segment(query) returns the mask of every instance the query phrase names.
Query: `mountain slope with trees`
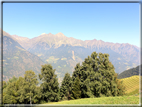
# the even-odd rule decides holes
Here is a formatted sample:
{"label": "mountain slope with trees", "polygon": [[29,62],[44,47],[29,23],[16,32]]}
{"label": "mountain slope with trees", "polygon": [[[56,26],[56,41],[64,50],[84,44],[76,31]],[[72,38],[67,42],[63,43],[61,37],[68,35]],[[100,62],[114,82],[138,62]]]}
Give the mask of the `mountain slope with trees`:
{"label": "mountain slope with trees", "polygon": [[[6,82],[7,81],[14,76],[16,77],[23,76],[24,76],[24,72],[28,70],[32,70],[35,71],[36,74],[40,72],[41,65],[45,64],[44,63],[40,58],[24,49],[12,36],[5,32],[3,32],[3,78]],[[1,45],[0,47],[1,49]]]}
{"label": "mountain slope with trees", "polygon": [[129,69],[130,70],[126,70],[118,75],[118,76],[119,79],[123,78],[127,78],[135,75],[141,75],[142,77],[142,71],[141,74],[140,73],[140,67],[141,67],[142,70],[142,64],[141,66],[137,66],[137,67]]}
{"label": "mountain slope with trees", "polygon": [[[4,70],[6,74],[7,75],[13,72],[14,76],[20,76],[24,74],[22,72],[30,69],[36,72],[39,72],[40,68],[41,65],[45,63],[51,64],[56,71],[55,72],[57,75],[60,82],[59,81],[60,84],[67,70],[71,76],[75,67],[77,63],[82,63],[86,56],[91,55],[92,52],[103,53],[108,53],[110,56],[110,60],[114,66],[115,67],[115,71],[116,73],[120,73],[125,70],[135,67],[140,64],[139,63],[139,55],[140,49],[137,47],[133,45],[127,44],[123,44],[104,42],[104,41],[93,39],[95,40],[88,40],[84,41],[76,39],[71,37],[69,38],[64,35],[65,34],[59,33],[55,35],[54,35],[50,33],[48,34],[41,34],[40,36],[30,39],[23,37],[22,37],[15,35],[11,35],[5,32],[4,33],[4,48],[5,50],[3,51],[5,56],[2,58],[4,58],[3,63],[4,61]],[[3,78],[7,79],[10,77],[5,77]],[[14,43],[16,43],[16,47],[15,48]],[[16,66],[18,67],[16,68],[12,68]],[[10,38],[9,41],[8,40],[7,42],[8,38]],[[34,67],[33,65],[38,65]],[[40,63],[40,65],[36,64]]]}
{"label": "mountain slope with trees", "polygon": [[[54,35],[50,33],[48,34],[42,34],[37,37],[31,39],[24,43],[26,44],[25,46],[23,41],[22,43],[21,40],[17,39],[17,40],[21,45],[22,46],[30,52],[38,56],[44,61],[49,63],[53,65],[54,68],[56,68],[57,72],[65,72],[65,70],[66,68],[60,66],[61,68],[60,70],[58,67],[61,62],[63,66],[64,62],[65,63],[71,71],[69,72],[72,72],[75,66],[78,62],[82,62],[85,59],[86,55],[91,55],[91,53],[95,51],[95,52],[108,53],[110,56],[110,60],[114,66],[117,73],[121,73],[123,71],[137,66],[138,64],[139,66],[139,62],[140,54],[139,56],[140,50],[138,47],[127,43],[123,44],[115,43],[105,42],[101,40],[95,40],[97,39],[91,40],[86,40],[84,41],[76,39],[71,37],[67,37],[62,33],[61,32]],[[60,59],[65,58],[67,59],[67,61],[63,61]],[[53,55],[54,59],[49,58]],[[20,37],[17,37],[13,36],[13,37],[18,38]],[[52,61],[50,62],[49,60],[51,59]],[[54,63],[55,61],[57,64],[57,65]],[[23,39],[23,37],[20,38]],[[68,63],[69,65],[66,64]]]}

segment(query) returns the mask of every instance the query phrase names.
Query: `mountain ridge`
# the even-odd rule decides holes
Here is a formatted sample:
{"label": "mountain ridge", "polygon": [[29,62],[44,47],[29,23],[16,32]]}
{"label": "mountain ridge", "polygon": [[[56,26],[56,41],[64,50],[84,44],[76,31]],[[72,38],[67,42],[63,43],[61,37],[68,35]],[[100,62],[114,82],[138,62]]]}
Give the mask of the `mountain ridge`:
{"label": "mountain ridge", "polygon": [[[112,44],[123,45],[123,46],[126,45],[131,45],[137,48],[137,49],[141,48],[137,46],[129,43],[118,43],[110,42],[106,42],[102,40],[98,40],[94,38],[93,40],[84,40],[76,39],[84,42],[92,41],[95,40],[95,41],[99,41]],[[19,35],[10,35],[12,36],[17,36],[19,38],[19,37],[24,38],[26,38],[30,40],[33,39],[32,37],[31,39],[27,37],[18,36]],[[54,34],[50,33],[47,34],[45,33],[42,34],[38,36],[33,38],[35,38],[37,38],[42,35],[46,34],[46,35],[50,34],[54,35]],[[56,34],[55,35],[60,34],[64,35],[66,38],[66,36],[61,32],[60,32]],[[10,34],[4,31],[3,32],[8,34],[9,36]],[[68,38],[72,38],[74,37],[67,37]],[[1,27],[0,30],[1,32]],[[15,38],[16,37],[14,37],[14,38]],[[75,39],[76,38],[74,38],[74,39]]]}
{"label": "mountain ridge", "polygon": [[[24,76],[25,71],[29,70],[33,70],[36,74],[40,73],[41,65],[45,64],[44,63],[40,58],[24,49],[12,36],[7,33],[4,32],[3,35],[3,80],[6,81],[14,76],[16,77],[23,76]],[[1,29],[0,32],[1,34]],[[1,49],[1,44],[0,47]]]}
{"label": "mountain ridge", "polygon": [[138,65],[139,65],[140,50],[139,48],[132,45],[126,44],[128,43],[121,44],[117,43],[105,42],[101,40],[95,40],[97,39],[90,40],[86,40],[84,41],[76,39],[72,37],[67,37],[62,33],[61,32],[54,35],[50,33],[48,34],[42,34],[37,37],[30,39],[24,38],[26,37],[15,36],[9,35],[16,41],[27,51],[39,57],[44,63],[48,63],[52,65],[55,70],[56,68],[56,74],[58,74],[59,80],[62,80],[63,75],[67,72],[69,72],[71,75],[73,71],[76,64],[79,63],[81,64],[85,58],[89,55],[90,56],[92,52],[96,51],[97,53],[101,52],[102,53],[107,53],[110,55],[109,60],[111,61],[115,68],[116,73],[120,73],[124,71],[125,70],[132,68]]}
{"label": "mountain ridge", "polygon": [[[51,48],[58,48],[63,45],[77,46],[81,46],[86,48],[90,48],[91,50],[98,49],[110,49],[117,53],[122,54],[124,56],[130,57],[128,59],[128,60],[132,60],[136,58],[136,57],[140,58],[139,51],[140,53],[140,48],[134,45],[132,45],[128,43],[117,43],[107,42],[100,40],[92,39],[94,40],[86,40],[84,41],[76,39],[72,37],[67,37],[62,33],[60,32],[56,34],[55,35],[51,33],[47,34],[43,34],[38,36],[39,37],[35,37],[26,42],[21,42],[19,41],[18,43],[27,50],[30,50],[34,48],[38,45],[39,46],[38,44],[40,44],[40,48],[42,45],[43,47],[47,46],[49,48],[45,48],[45,50],[49,50]],[[139,63],[139,61],[134,60],[135,63]],[[133,55],[134,53],[134,58],[132,58],[131,54]],[[59,35],[60,35],[60,37],[56,36]]]}
{"label": "mountain ridge", "polygon": [[[113,42],[106,42],[102,40],[93,39],[93,40],[85,40],[83,41],[84,40],[77,39],[72,37],[68,37],[63,34],[63,33],[60,32],[54,35],[54,34],[51,33],[48,33],[48,34],[45,33],[38,36],[30,39],[28,38],[29,40],[35,39],[35,38],[43,38],[43,37],[53,36],[53,38],[59,35],[59,34],[62,35],[62,37],[66,37],[63,39],[68,38],[73,40],[77,40],[82,42],[85,42],[87,46],[88,45],[87,43],[90,42],[89,45],[91,45],[91,42],[95,43],[94,42],[101,43],[101,42],[106,44],[109,44],[109,45],[120,45],[120,46],[127,46],[130,45],[130,46],[133,46],[136,47],[137,49],[139,49],[139,47],[135,45],[129,43],[113,43]],[[14,38],[17,38],[18,37],[19,38],[21,37],[21,38],[27,38],[27,37],[21,37],[21,36],[16,35],[17,37],[15,37],[15,35],[11,35],[11,36],[14,36]],[[69,40],[68,40],[69,41]],[[70,42],[69,43],[70,43]]]}

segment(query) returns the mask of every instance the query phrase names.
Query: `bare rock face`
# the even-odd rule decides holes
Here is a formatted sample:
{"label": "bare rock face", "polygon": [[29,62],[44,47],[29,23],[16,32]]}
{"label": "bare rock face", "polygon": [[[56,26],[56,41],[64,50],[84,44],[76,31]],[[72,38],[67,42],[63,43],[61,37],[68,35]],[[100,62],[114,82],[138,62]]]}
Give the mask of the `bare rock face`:
{"label": "bare rock face", "polygon": [[75,60],[74,51],[72,51],[72,56],[73,60]]}

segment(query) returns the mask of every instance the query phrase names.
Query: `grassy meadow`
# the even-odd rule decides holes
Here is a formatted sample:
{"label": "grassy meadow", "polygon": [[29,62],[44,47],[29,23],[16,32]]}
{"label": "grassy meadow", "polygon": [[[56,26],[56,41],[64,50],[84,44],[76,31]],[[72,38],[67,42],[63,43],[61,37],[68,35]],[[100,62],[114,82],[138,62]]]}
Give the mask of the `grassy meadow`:
{"label": "grassy meadow", "polygon": [[140,93],[139,92],[139,78],[141,77],[137,76],[133,76],[126,78],[120,80],[122,80],[124,85],[126,89],[125,93],[126,91],[126,95],[132,95]]}
{"label": "grassy meadow", "polygon": [[49,104],[139,104],[139,96],[122,96],[124,97],[121,96],[119,97],[108,97],[94,98],[86,98],[82,99],[72,100],[68,101],[70,100],[57,102],[46,103]]}
{"label": "grassy meadow", "polygon": [[69,100],[57,102],[45,103],[43,104],[139,104],[139,98],[140,100],[139,95],[140,95],[139,90],[139,76],[133,76],[131,77],[126,78],[120,80],[124,81],[123,82],[126,89],[126,95],[124,96],[112,97],[108,97],[92,98],[86,98],[74,100]]}

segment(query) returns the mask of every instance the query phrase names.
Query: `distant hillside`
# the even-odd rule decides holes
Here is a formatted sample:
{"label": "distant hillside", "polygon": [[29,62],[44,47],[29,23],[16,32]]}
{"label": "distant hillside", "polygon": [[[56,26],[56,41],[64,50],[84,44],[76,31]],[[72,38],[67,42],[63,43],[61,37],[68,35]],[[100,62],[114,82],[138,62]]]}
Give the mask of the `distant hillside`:
{"label": "distant hillside", "polygon": [[[24,76],[25,72],[25,71],[30,70],[32,70],[37,74],[41,72],[40,69],[41,71],[41,65],[45,64],[44,63],[40,58],[33,54],[27,51],[12,37],[8,33],[4,32],[3,35],[3,77],[4,81],[6,81],[14,76],[16,77],[23,76]],[[1,29],[0,32],[1,34]],[[1,45],[0,47],[1,49]]]}
{"label": "distant hillside", "polygon": [[[126,70],[118,75],[119,80],[121,78],[125,78],[130,77],[135,75],[139,75],[140,73],[140,69],[139,68],[140,66],[138,66],[137,67],[129,69],[130,70]],[[142,73],[141,71],[141,75],[142,77]],[[141,64],[141,68],[142,66]]]}

